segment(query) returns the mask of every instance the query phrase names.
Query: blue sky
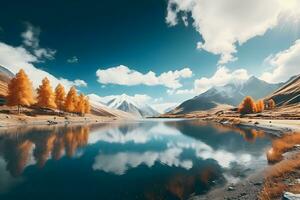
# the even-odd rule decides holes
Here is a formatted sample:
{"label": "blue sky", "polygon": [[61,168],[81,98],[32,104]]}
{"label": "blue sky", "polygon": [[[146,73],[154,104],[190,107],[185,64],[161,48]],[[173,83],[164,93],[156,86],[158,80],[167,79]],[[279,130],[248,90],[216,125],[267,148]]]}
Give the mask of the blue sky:
{"label": "blue sky", "polygon": [[299,25],[300,13],[298,0],[281,0],[249,1],[227,0],[223,2],[203,0],[165,0],[147,1],[133,0],[124,1],[119,0],[91,2],[79,1],[51,1],[46,2],[34,1],[9,1],[2,3],[0,17],[0,64],[14,71],[24,66],[25,70],[39,69],[41,73],[30,73],[31,78],[37,81],[44,75],[53,74],[53,83],[62,82],[67,86],[77,85],[79,90],[87,94],[94,93],[102,97],[124,93],[141,99],[152,105],[164,107],[179,103],[204,91],[213,86],[220,86],[236,80],[241,81],[252,75],[259,77],[269,82],[276,82],[285,81],[288,77],[300,73],[299,67],[300,61],[296,58],[300,50],[296,39],[300,39]]}

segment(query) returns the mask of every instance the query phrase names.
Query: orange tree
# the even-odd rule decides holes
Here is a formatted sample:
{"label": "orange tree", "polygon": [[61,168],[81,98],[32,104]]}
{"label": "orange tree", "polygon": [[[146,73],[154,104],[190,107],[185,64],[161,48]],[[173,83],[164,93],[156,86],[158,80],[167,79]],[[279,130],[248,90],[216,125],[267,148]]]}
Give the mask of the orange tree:
{"label": "orange tree", "polygon": [[255,113],[257,109],[256,110],[256,105],[253,99],[251,98],[253,97],[248,96],[246,97],[245,98],[239,106],[238,111],[242,114],[246,114]]}
{"label": "orange tree", "polygon": [[55,96],[49,81],[48,78],[44,78],[42,81],[42,83],[37,90],[37,104],[39,107],[46,108],[56,108],[55,100]]}
{"label": "orange tree", "polygon": [[12,78],[8,85],[8,89],[7,104],[9,106],[17,106],[18,108],[18,113],[20,113],[20,110],[21,106],[28,106],[32,105],[35,101],[34,101],[32,84],[27,75],[23,69],[22,69],[14,76],[16,77]]}

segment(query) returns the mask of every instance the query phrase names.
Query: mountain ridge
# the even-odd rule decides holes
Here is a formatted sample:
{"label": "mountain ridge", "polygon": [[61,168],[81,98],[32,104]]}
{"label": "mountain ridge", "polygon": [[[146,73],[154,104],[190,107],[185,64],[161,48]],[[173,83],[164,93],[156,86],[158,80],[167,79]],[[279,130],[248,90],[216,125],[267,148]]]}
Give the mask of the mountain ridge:
{"label": "mountain ridge", "polygon": [[255,100],[260,99],[270,94],[277,89],[285,83],[275,83],[277,84],[268,83],[252,75],[249,79],[244,82],[240,83],[229,83],[223,86],[213,87],[209,89],[205,92],[185,101],[173,110],[167,114],[183,114],[190,113],[196,111],[203,111],[215,108],[216,107],[221,104],[225,104],[233,106],[237,106],[242,100],[246,96],[252,96]]}

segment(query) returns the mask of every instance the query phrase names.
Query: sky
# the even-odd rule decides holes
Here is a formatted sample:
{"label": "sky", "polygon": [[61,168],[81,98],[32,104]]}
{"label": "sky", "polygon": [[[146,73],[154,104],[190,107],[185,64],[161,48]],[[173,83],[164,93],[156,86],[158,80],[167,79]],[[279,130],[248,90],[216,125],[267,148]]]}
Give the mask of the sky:
{"label": "sky", "polygon": [[54,88],[60,82],[68,88],[74,85],[81,93],[98,95],[102,101],[106,101],[116,96],[124,93],[133,97],[138,101],[149,104],[160,111],[204,92],[208,89],[215,86],[222,86],[235,81],[244,81],[253,75],[271,83],[283,82],[300,73],[300,2],[296,0],[175,0],[137,0],[67,1],[10,1],[1,2],[0,23],[0,64],[15,73],[22,68],[27,72],[33,83],[34,87],[38,87],[43,77],[48,76]]}

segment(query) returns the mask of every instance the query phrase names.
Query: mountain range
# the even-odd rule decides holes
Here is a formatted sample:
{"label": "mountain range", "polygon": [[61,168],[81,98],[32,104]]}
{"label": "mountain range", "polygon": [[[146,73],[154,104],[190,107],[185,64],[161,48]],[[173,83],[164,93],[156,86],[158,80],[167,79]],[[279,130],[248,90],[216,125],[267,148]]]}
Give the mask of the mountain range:
{"label": "mountain range", "polygon": [[123,94],[115,98],[106,103],[108,107],[124,111],[132,114],[138,117],[144,118],[145,117],[152,117],[157,116],[161,113],[159,113],[150,106],[144,103],[140,103],[135,100],[131,97],[125,94]]}
{"label": "mountain range", "polygon": [[284,83],[271,84],[259,79],[252,75],[247,81],[238,83],[230,83],[224,86],[214,87],[199,95],[189,100],[185,101],[173,110],[167,114],[184,114],[196,111],[207,110],[212,109],[216,107],[221,104],[224,104],[233,106],[237,106],[242,101],[245,96],[252,96],[255,100],[263,98],[270,94],[277,89],[284,85]]}

